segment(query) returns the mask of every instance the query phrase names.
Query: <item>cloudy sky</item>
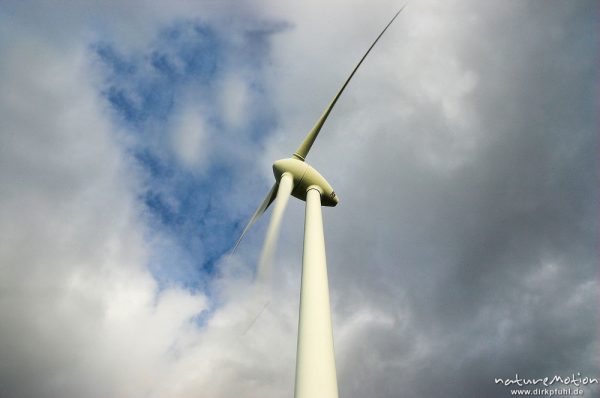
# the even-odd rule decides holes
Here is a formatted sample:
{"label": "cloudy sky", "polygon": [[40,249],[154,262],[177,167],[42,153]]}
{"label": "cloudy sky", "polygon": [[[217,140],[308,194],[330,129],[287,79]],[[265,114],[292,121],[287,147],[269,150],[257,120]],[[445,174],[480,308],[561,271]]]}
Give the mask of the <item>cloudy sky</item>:
{"label": "cloudy sky", "polygon": [[[270,304],[248,332],[253,276],[269,213],[255,226],[234,256],[228,254],[244,225],[272,183],[271,162],[291,154],[375,36],[401,4],[393,1],[183,1],[5,1],[0,4],[0,389],[1,398],[280,397],[293,395],[304,203],[290,200],[275,261]],[[598,5],[594,0],[426,1],[411,1],[365,62],[331,115],[308,159],[332,184],[342,201],[324,214],[339,390],[342,397],[510,397],[510,388],[494,384],[494,378],[539,378],[573,374],[599,378],[598,365],[598,45]],[[597,384],[586,395],[598,393]]]}

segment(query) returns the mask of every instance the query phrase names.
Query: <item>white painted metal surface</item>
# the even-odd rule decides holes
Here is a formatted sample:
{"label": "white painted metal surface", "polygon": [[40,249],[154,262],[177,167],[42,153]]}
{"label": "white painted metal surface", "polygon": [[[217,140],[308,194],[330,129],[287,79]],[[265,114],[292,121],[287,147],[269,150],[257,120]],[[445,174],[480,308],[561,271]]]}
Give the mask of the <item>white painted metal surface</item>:
{"label": "white painted metal surface", "polygon": [[270,269],[279,234],[282,218],[291,193],[293,188],[293,176],[289,173],[283,173],[279,181],[279,185],[272,216],[267,231],[257,271],[257,281],[262,284],[266,282],[267,276],[270,272]]}
{"label": "white painted metal surface", "polygon": [[326,259],[321,203],[321,188],[312,185],[307,191],[306,202],[305,227],[298,336],[296,367],[295,398],[338,398],[338,392],[334,351]]}

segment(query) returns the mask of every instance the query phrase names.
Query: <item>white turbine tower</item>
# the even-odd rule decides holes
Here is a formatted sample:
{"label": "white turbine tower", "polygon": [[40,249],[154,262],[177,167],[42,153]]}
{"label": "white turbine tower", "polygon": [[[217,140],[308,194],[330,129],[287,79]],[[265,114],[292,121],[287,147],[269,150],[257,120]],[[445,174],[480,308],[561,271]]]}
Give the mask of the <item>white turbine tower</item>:
{"label": "white turbine tower", "polygon": [[319,172],[304,161],[324,123],[343,91],[373,47],[404,8],[403,6],[393,17],[377,37],[360,60],[326,109],[291,158],[278,160],[272,165],[276,182],[246,226],[236,244],[236,248],[247,231],[265,211],[274,200],[275,203],[273,213],[267,232],[258,267],[257,278],[261,282],[269,270],[272,257],[275,249],[283,213],[290,195],[306,202],[301,288],[297,349],[295,385],[295,398],[338,398],[338,393],[331,319],[323,224],[321,206],[337,206],[339,199],[331,186]]}

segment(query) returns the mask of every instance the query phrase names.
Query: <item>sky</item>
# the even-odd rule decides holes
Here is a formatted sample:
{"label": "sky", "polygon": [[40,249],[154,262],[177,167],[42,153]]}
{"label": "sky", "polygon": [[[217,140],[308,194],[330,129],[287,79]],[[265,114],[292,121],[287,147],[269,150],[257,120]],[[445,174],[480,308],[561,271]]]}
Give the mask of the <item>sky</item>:
{"label": "sky", "polygon": [[[0,398],[277,397],[293,395],[302,249],[304,203],[293,199],[286,210],[269,289],[270,304],[252,326],[254,275],[270,211],[252,229],[234,254],[230,252],[248,219],[273,183],[271,164],[291,155],[365,50],[401,4],[391,1],[185,1],[24,2],[5,0],[0,7]],[[339,391],[341,397],[507,397],[512,388],[495,383],[494,378],[600,377],[598,347],[598,18],[598,2],[581,0],[437,1],[411,1],[374,49],[337,104],[307,159],[333,185],[341,204],[323,210]],[[598,393],[598,384],[582,387],[588,397]]]}

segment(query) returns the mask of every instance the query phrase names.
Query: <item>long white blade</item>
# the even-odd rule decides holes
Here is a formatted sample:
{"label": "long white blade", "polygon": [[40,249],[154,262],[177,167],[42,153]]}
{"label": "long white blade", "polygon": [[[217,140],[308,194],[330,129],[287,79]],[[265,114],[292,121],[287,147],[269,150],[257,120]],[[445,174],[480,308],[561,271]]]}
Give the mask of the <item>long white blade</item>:
{"label": "long white blade", "polygon": [[276,249],[281,223],[285,209],[293,188],[293,177],[289,174],[285,174],[280,178],[278,189],[276,193],[275,203],[273,211],[266,235],[259,262],[257,269],[256,280],[254,287],[253,297],[249,301],[250,310],[249,313],[254,315],[249,319],[248,324],[243,333],[245,335],[252,327],[268,306],[270,302],[270,295],[267,283],[270,278],[272,259]]}
{"label": "long white blade", "polygon": [[336,103],[339,98],[356,72],[375,45],[404,8],[404,5],[393,17],[384,28],[374,41],[360,60],[333,99],[322,114],[304,140],[293,155],[297,159],[304,161],[310,150],[322,127]]}
{"label": "long white blade", "polygon": [[276,182],[271,189],[253,215],[245,227],[242,233],[236,243],[232,251],[235,252],[240,243],[242,239],[253,224],[259,219],[276,197],[278,187],[278,183]]}
{"label": "long white blade", "polygon": [[284,173],[279,182],[279,186],[276,195],[275,204],[269,225],[267,231],[266,236],[258,266],[256,278],[258,283],[264,283],[267,279],[270,271],[272,258],[276,248],[279,232],[284,211],[293,188],[293,177],[289,174]]}

